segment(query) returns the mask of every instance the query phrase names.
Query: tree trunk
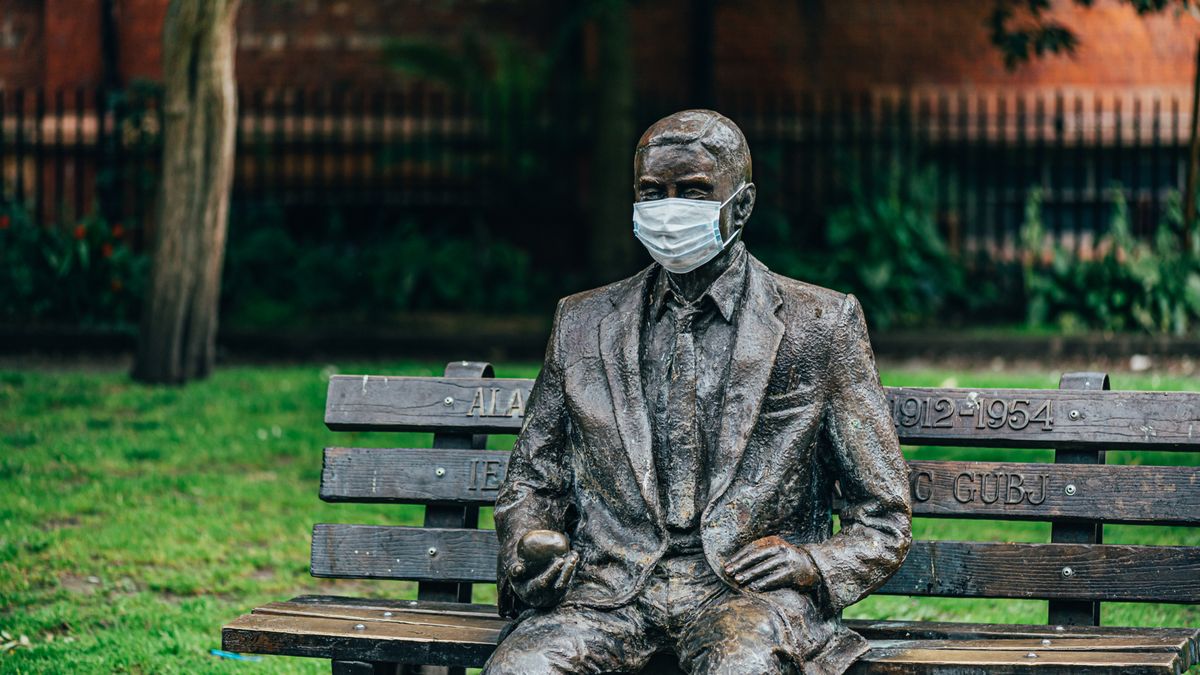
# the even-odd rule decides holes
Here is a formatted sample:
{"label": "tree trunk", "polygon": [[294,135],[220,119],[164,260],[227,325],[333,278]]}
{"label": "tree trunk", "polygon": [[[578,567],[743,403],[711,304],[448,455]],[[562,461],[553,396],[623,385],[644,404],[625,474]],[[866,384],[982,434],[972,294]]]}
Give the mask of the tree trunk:
{"label": "tree trunk", "polygon": [[234,156],[236,93],[233,67],[235,35],[234,21],[239,0],[170,0],[164,27],[164,79],[165,85],[163,171],[159,196],[159,215],[150,284],[144,304],[134,378],[147,383],[181,383],[208,375],[214,366],[219,293]]}
{"label": "tree trunk", "polygon": [[1190,127],[1190,148],[1185,187],[1183,198],[1184,219],[1183,228],[1183,246],[1185,251],[1191,251],[1190,235],[1195,224],[1197,209],[1197,193],[1200,170],[1200,41],[1197,42],[1196,61],[1194,74],[1193,97]]}
{"label": "tree trunk", "polygon": [[627,0],[600,0],[596,20],[598,57],[595,78],[596,123],[592,156],[589,202],[590,224],[590,270],[595,281],[610,281],[625,275],[637,266],[631,220],[633,196],[633,152],[637,137],[633,125],[633,81],[632,40]]}

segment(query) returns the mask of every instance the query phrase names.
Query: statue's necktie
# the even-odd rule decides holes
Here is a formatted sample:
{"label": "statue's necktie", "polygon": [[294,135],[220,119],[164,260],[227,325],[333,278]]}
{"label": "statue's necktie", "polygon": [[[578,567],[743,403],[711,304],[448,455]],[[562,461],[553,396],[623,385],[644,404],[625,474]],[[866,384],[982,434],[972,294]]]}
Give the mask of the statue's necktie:
{"label": "statue's necktie", "polygon": [[666,507],[667,525],[674,529],[691,529],[696,515],[697,483],[702,472],[702,457],[697,404],[697,374],[696,349],[693,331],[700,309],[698,303],[672,306],[675,339],[668,380],[667,405],[667,437],[668,445],[667,464]]}

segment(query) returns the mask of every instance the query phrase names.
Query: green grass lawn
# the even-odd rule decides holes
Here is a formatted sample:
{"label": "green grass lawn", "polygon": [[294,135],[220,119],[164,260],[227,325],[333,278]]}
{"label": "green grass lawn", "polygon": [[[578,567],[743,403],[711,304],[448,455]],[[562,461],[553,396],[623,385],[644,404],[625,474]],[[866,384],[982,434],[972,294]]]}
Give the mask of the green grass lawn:
{"label": "green grass lawn", "polygon": [[[315,521],[419,525],[421,507],[323,504],[317,498],[322,446],[333,444],[384,445],[429,444],[429,435],[332,434],[321,423],[326,380],[330,373],[439,374],[435,364],[379,363],[225,368],[209,380],[183,388],[149,388],[134,384],[121,372],[0,370],[0,631],[0,672],[328,672],[327,661],[267,657],[257,663],[222,661],[208,652],[219,645],[219,626],[254,606],[305,592],[413,598],[415,585],[401,582],[343,582],[312,579],[308,573],[310,527]],[[876,597],[851,609],[848,616],[1037,623],[1045,620],[1044,602]],[[886,384],[1056,388],[1057,374],[950,373],[900,370],[885,373]],[[1048,541],[1049,529],[1045,524],[919,520],[915,528],[923,538]],[[1103,620],[1112,625],[1200,625],[1200,608],[1182,606],[1109,604]],[[1200,545],[1200,528],[1107,527],[1106,542]],[[927,449],[909,449],[910,457],[983,459],[1011,457],[1034,462],[1050,458],[1048,452]],[[1200,390],[1196,380],[1117,376],[1113,388]],[[1157,463],[1200,462],[1200,457],[1154,453],[1110,453],[1110,461]],[[500,368],[500,376],[532,376],[537,366]],[[492,600],[493,588],[480,587],[476,599]],[[496,448],[512,440],[496,438]]]}

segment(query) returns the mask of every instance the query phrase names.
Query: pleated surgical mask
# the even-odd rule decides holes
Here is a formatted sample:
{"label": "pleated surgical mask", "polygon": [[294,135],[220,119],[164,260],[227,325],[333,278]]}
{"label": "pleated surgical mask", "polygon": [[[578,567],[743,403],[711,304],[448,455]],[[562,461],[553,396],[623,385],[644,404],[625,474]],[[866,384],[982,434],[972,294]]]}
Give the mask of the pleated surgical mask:
{"label": "pleated surgical mask", "polygon": [[724,202],[694,199],[674,198],[636,202],[633,206],[633,232],[654,259],[670,272],[681,274],[697,269],[718,255],[734,238],[724,240],[720,231],[720,216],[722,209],[749,185],[744,183]]}

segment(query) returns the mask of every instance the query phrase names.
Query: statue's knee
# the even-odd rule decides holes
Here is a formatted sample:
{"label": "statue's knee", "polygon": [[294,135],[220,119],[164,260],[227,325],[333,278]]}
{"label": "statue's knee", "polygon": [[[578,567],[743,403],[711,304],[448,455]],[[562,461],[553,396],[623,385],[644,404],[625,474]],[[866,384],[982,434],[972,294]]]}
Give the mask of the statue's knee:
{"label": "statue's knee", "polygon": [[518,649],[505,649],[501,647],[488,662],[483,671],[483,675],[521,675],[529,673],[553,673],[562,671],[554,669],[546,655],[535,649],[522,650]]}
{"label": "statue's knee", "polygon": [[746,651],[741,651],[729,653],[719,653],[719,650],[714,650],[707,658],[703,658],[700,663],[692,664],[691,673],[695,675],[745,675],[750,673],[767,675],[786,673],[784,666],[780,660],[773,652],[757,653]]}
{"label": "statue's knee", "polygon": [[698,648],[691,654],[692,672],[710,675],[739,675],[747,673],[788,673],[782,654],[782,633],[774,622],[765,617],[761,620],[739,620],[726,616],[715,620],[702,635],[697,635],[694,643]]}
{"label": "statue's knee", "polygon": [[693,675],[745,675],[750,673],[768,675],[788,672],[774,646],[761,645],[757,647],[741,643],[731,644],[713,645],[698,663],[694,663],[692,671]]}
{"label": "statue's knee", "polygon": [[541,631],[533,631],[528,635],[511,635],[498,646],[483,671],[484,675],[526,675],[532,673],[545,673],[551,675],[581,672],[579,660],[580,656],[575,648],[575,643],[569,639],[558,639]]}

